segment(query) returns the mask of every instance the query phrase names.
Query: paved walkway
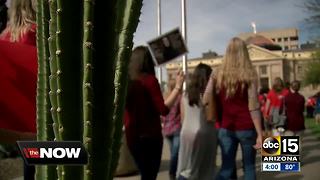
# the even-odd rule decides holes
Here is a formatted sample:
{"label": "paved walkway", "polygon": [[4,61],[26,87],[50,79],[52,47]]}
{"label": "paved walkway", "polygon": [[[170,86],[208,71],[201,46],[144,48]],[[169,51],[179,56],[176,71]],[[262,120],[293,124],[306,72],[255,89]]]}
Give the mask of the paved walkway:
{"label": "paved walkway", "polygon": [[[310,130],[306,130],[302,144],[302,163],[301,172],[297,173],[287,173],[265,172],[261,172],[261,163],[260,155],[257,155],[256,172],[257,170],[257,179],[268,180],[276,179],[281,180],[315,180],[320,179],[320,140],[313,136]],[[168,145],[165,143],[164,147],[161,168],[157,180],[167,180],[168,178],[169,156]],[[239,180],[243,179],[243,172],[241,168],[241,152],[239,147],[239,150],[237,156],[237,172]],[[115,180],[140,180],[139,175],[134,175],[126,177],[115,178]],[[218,151],[217,164],[219,167],[221,164],[220,154]]]}
{"label": "paved walkway", "polygon": [[[310,130],[306,130],[304,138],[302,145],[302,163],[301,172],[297,173],[285,173],[265,172],[261,172],[261,168],[260,157],[258,154],[257,158],[257,162],[256,167],[258,180],[262,179],[263,180],[271,180],[275,179],[280,180],[316,180],[320,179],[320,140],[313,136]],[[163,153],[161,168],[157,180],[168,180],[169,155],[168,145],[165,142]],[[8,175],[8,168],[12,171],[11,167],[4,161],[0,161],[0,180],[5,177],[3,173],[7,173],[5,174]],[[243,179],[243,173],[241,167],[241,152],[239,149],[237,156],[237,166],[238,168],[237,172],[239,180]],[[120,177],[114,179],[116,180],[141,180],[138,174],[126,177]],[[17,176],[10,176],[11,178],[15,177],[20,176],[22,168],[20,167],[18,168],[12,168],[14,169],[18,169],[18,171],[13,171]],[[217,164],[219,167],[221,164],[220,154],[218,151]],[[11,160],[20,166],[23,163],[16,163],[22,160],[21,159],[17,160]],[[14,180],[22,180],[23,178],[21,177]],[[7,180],[7,178],[3,179]]]}

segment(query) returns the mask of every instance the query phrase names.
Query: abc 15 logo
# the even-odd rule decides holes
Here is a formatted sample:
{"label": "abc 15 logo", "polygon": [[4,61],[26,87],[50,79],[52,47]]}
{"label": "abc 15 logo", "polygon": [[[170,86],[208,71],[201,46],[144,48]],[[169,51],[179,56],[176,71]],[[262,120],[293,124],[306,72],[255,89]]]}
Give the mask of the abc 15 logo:
{"label": "abc 15 logo", "polygon": [[269,137],[265,138],[263,142],[262,147],[261,155],[264,156],[270,156],[289,155],[299,155],[300,147],[299,136],[276,136],[272,137]]}

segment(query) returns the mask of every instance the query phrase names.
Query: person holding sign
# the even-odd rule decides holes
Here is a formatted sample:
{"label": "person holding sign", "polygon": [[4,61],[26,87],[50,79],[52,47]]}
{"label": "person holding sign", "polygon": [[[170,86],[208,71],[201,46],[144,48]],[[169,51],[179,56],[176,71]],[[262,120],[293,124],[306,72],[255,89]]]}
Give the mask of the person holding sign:
{"label": "person holding sign", "polygon": [[129,77],[130,79],[127,94],[127,98],[124,117],[125,131],[128,147],[134,159],[141,174],[141,180],[155,180],[160,166],[163,142],[161,127],[160,115],[167,115],[169,112],[169,108],[174,105],[176,99],[179,95],[184,81],[184,76],[183,72],[179,71],[176,77],[176,85],[174,89],[164,101],[157,78],[155,76],[154,63],[147,47],[139,46],[133,50],[129,66]]}

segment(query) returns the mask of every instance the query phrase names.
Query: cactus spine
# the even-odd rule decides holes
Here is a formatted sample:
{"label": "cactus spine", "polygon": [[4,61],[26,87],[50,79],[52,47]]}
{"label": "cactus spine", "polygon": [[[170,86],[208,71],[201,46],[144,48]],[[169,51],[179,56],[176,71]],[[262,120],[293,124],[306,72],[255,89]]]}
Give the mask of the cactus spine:
{"label": "cactus spine", "polygon": [[[58,119],[57,109],[58,105],[57,100],[57,69],[58,71],[57,65],[56,54],[55,56],[56,48],[56,28],[57,24],[56,17],[57,5],[57,1],[55,0],[49,0],[49,10],[50,14],[49,27],[49,38],[48,38],[50,57],[49,56],[50,64],[50,71],[51,75],[49,77],[50,86],[50,90],[49,94],[50,96],[51,108],[50,110],[52,115],[53,123],[53,128],[55,137],[54,141],[61,141],[61,138],[59,132],[59,127],[60,123]],[[62,166],[56,166],[56,171],[58,178],[58,179],[62,179]]]}
{"label": "cactus spine", "polygon": [[[48,18],[49,20],[48,4],[46,1],[42,0],[37,4],[37,22],[38,26],[37,37],[38,59],[38,69],[37,92],[37,140],[41,141],[52,140],[54,139],[53,127],[53,123],[52,118],[50,112],[49,85],[49,55],[48,44],[47,39],[49,35],[48,30]],[[56,172],[54,166],[36,166],[36,179],[56,179]]]}
{"label": "cactus spine", "polygon": [[[61,0],[57,0],[57,5],[56,18],[57,22],[56,41],[56,52],[55,52],[57,63],[57,94],[57,103],[58,105],[57,110],[59,122],[59,133],[62,140],[78,140],[82,141],[82,124],[81,91],[81,56],[82,52],[80,47],[82,38],[81,25],[80,25],[82,18],[82,1],[80,0],[69,1]],[[81,179],[82,175],[82,167],[76,166],[63,166],[62,171],[62,180],[67,179]]]}
{"label": "cactus spine", "polygon": [[[88,153],[88,163],[84,168],[72,166],[58,166],[57,171],[58,177],[63,180],[84,179],[88,180],[95,179],[112,179],[118,161],[122,132],[122,122],[127,82],[127,70],[132,47],[133,34],[136,29],[142,5],[142,0],[111,0],[107,1],[85,0],[68,1],[64,0],[38,0],[38,6],[46,4],[45,1],[49,1],[49,5],[38,7],[37,20],[47,17],[50,11],[50,21],[44,21],[38,28],[38,39],[39,80],[41,76],[40,69],[47,67],[39,61],[50,64],[50,77],[47,70],[43,81],[50,85],[50,102],[50,107],[38,106],[38,111],[44,112],[51,108],[51,115],[55,140],[75,140],[82,141]],[[38,115],[38,135],[42,137],[45,127],[50,121],[41,121]],[[54,175],[48,174],[47,178],[37,178],[40,179],[47,179]],[[42,100],[40,92],[37,99]],[[42,87],[42,84],[38,84],[38,88]]]}
{"label": "cactus spine", "polygon": [[84,127],[83,138],[83,143],[88,153],[88,164],[84,168],[84,179],[88,180],[92,180],[92,168],[93,164],[91,156],[92,152],[92,125],[93,117],[92,113],[93,109],[93,90],[92,86],[93,56],[93,48],[94,50],[93,43],[93,14],[94,6],[93,1],[84,1],[84,10],[83,27],[84,31],[83,36],[83,82],[82,86],[83,90],[83,116],[84,120],[83,123]]}

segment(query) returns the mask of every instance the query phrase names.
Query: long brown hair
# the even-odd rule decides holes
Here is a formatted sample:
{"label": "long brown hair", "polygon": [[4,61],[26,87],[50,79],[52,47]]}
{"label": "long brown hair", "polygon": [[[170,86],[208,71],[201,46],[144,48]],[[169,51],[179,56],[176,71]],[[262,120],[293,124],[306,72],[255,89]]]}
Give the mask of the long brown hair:
{"label": "long brown hair", "polygon": [[129,76],[131,80],[134,80],[140,77],[140,75],[145,74],[150,74],[155,75],[154,64],[152,57],[147,47],[143,46],[139,46],[135,48],[132,53],[129,65]]}
{"label": "long brown hair", "polygon": [[12,42],[16,42],[20,40],[21,36],[31,29],[33,23],[35,25],[36,15],[35,0],[11,0],[10,7],[8,11],[9,19],[8,25],[3,34],[8,34],[6,33],[10,32],[10,41]]}
{"label": "long brown hair", "polygon": [[218,92],[223,86],[225,89],[227,98],[234,96],[239,85],[240,82],[242,89],[244,88],[246,84],[250,86],[253,83],[257,82],[257,75],[256,71],[252,65],[248,52],[247,45],[244,41],[239,38],[235,37],[236,38],[232,38],[226,50],[226,53],[221,66],[217,70],[215,79],[217,80],[217,88]]}
{"label": "long brown hair", "polygon": [[200,105],[200,100],[201,94],[203,94],[205,90],[206,86],[211,74],[212,70],[210,66],[200,63],[195,69],[191,77],[186,93],[188,97],[190,107],[195,105],[198,106]]}

